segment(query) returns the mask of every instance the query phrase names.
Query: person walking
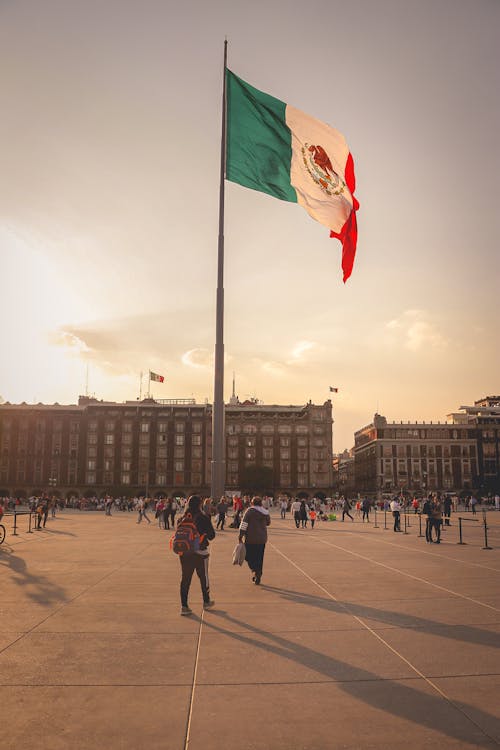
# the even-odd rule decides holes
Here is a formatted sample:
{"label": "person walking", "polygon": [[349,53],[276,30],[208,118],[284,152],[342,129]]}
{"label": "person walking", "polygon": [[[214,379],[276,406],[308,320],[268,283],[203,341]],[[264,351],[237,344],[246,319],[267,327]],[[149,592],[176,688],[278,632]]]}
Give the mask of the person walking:
{"label": "person walking", "polygon": [[297,530],[300,526],[300,514],[301,504],[297,497],[296,497],[291,506],[291,512],[293,515],[294,520]]}
{"label": "person walking", "polygon": [[281,498],[280,503],[280,511],[281,519],[286,519],[286,515],[288,507],[288,499],[286,498]]}
{"label": "person walking", "polygon": [[228,508],[228,504],[226,500],[225,496],[222,496],[216,510],[217,510],[218,518],[216,526],[217,529],[222,531],[224,530],[224,526],[226,515]]}
{"label": "person walking", "polygon": [[142,518],[145,518],[150,525],[150,520],[146,513],[147,507],[147,503],[144,498],[140,497],[138,501],[137,507],[138,513],[138,518],[137,522],[139,525],[142,521]]}
{"label": "person walking", "polygon": [[315,522],[317,517],[317,513],[313,506],[309,513],[309,517],[311,522],[311,528],[314,529]]}
{"label": "person walking", "polygon": [[362,509],[362,521],[364,524],[365,518],[368,523],[370,522],[369,517],[369,515],[371,507],[370,502],[368,498],[364,498],[361,505]]}
{"label": "person walking", "polygon": [[213,607],[215,603],[210,596],[210,587],[208,571],[209,563],[209,541],[215,539],[215,533],[210,516],[204,513],[201,508],[202,504],[201,497],[193,494],[189,499],[183,515],[178,522],[179,527],[185,519],[193,521],[200,536],[199,550],[196,552],[179,555],[181,570],[180,595],[181,601],[181,610],[180,614],[184,616],[191,615],[192,611],[188,603],[188,598],[192,577],[195,570],[200,581],[204,610]]}
{"label": "person walking", "polygon": [[476,515],[476,507],[478,502],[474,495],[472,495],[469,502],[472,512],[473,515]]}
{"label": "person walking", "polygon": [[394,520],[394,526],[393,528],[394,532],[401,532],[400,523],[400,515],[402,507],[397,498],[395,498],[390,502],[390,507]]}
{"label": "person walking", "polygon": [[302,529],[307,527],[308,515],[308,507],[304,499],[302,499],[300,503],[300,521]]}
{"label": "person walking", "polygon": [[170,521],[172,509],[172,498],[166,498],[162,512],[163,522],[163,526],[165,530],[170,530]]}
{"label": "person walking", "polygon": [[452,509],[452,500],[450,496],[446,495],[443,501],[443,511],[445,520],[444,523],[446,526],[450,526],[450,521]]}
{"label": "person walking", "polygon": [[441,540],[442,513],[441,500],[437,497],[433,500],[431,512],[431,526],[435,533],[435,538],[434,543],[439,544]]}
{"label": "person walking", "polygon": [[348,498],[344,497],[341,502],[342,502],[342,521],[343,523],[346,515],[350,518],[353,523],[354,519],[350,513],[351,508],[351,504]]}
{"label": "person walking", "polygon": [[262,577],[264,556],[267,539],[267,528],[271,522],[269,511],[262,506],[262,499],[257,496],[251,500],[251,505],[244,513],[239,529],[239,541],[245,543],[246,555],[246,560],[249,567],[253,574],[252,579],[255,585],[259,585]]}
{"label": "person walking", "polygon": [[170,523],[173,530],[175,527],[175,518],[178,508],[178,503],[175,497],[173,497],[171,502],[170,509]]}

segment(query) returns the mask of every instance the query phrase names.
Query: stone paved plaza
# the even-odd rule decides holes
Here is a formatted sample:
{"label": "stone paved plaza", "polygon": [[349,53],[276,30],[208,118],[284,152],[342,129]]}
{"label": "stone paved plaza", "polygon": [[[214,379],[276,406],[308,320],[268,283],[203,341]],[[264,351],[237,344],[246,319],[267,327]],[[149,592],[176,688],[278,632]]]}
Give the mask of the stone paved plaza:
{"label": "stone paved plaza", "polygon": [[2,723],[0,747],[6,749],[214,750],[218,748],[297,750],[339,748],[492,748],[500,745],[500,513],[488,512],[492,550],[483,550],[480,522],[465,524],[467,546],[458,545],[456,518],[440,546],[425,544],[414,518],[406,536],[372,524],[329,522],[304,531],[273,514],[262,585],[252,585],[248,568],[233,567],[230,560],[237,533],[230,529],[218,534],[211,546],[210,577],[215,609],[202,613],[199,583],[194,577],[190,595],[193,617],[179,617],[179,560],[167,549],[170,532],[160,531],[155,523],[136,525],[136,515],[74,512],[49,519],[45,530],[27,534],[27,517],[21,518],[19,536],[12,536],[12,519],[6,519],[8,537],[0,549],[0,695]]}

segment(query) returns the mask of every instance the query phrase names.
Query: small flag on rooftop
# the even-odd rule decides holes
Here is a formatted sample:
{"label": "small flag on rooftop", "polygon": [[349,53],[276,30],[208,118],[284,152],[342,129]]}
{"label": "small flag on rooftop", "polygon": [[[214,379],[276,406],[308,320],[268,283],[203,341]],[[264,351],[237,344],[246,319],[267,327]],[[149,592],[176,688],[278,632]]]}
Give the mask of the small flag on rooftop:
{"label": "small flag on rooftop", "polygon": [[336,393],[338,392],[338,388],[336,387],[329,386],[329,391],[331,392]]}
{"label": "small flag on rooftop", "polygon": [[163,383],[164,381],[164,376],[162,375],[157,374],[151,371],[149,371],[150,378],[150,381]]}

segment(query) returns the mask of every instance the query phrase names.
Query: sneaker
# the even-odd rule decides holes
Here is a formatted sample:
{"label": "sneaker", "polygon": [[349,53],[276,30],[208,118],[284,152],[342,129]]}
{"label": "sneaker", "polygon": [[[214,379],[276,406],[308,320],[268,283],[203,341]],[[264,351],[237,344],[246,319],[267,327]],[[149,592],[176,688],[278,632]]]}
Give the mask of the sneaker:
{"label": "sneaker", "polygon": [[187,606],[182,606],[180,612],[181,616],[188,616],[192,614],[192,609]]}
{"label": "sneaker", "polygon": [[254,581],[255,585],[259,585],[261,581],[261,575],[256,573]]}
{"label": "sneaker", "polygon": [[215,601],[213,600],[209,600],[205,602],[204,601],[203,607],[204,609],[208,609],[212,608],[215,604]]}

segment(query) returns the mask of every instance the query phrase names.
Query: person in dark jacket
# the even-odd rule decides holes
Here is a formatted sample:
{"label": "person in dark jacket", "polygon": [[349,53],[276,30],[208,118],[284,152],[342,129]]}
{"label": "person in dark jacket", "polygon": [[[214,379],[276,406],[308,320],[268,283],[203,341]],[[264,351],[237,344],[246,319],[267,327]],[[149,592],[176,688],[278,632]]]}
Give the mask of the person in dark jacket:
{"label": "person in dark jacket", "polygon": [[199,578],[203,597],[203,609],[211,608],[215,603],[210,597],[210,588],[208,572],[209,554],[208,548],[210,540],[215,539],[215,532],[210,518],[201,509],[201,499],[198,495],[194,495],[189,498],[185,512],[179,520],[178,525],[189,515],[194,522],[201,538],[199,551],[179,556],[182,574],[180,586],[181,608],[181,615],[190,615],[192,611],[188,604],[189,587],[195,570]]}
{"label": "person in dark jacket", "polygon": [[262,506],[262,498],[258,497],[254,497],[249,508],[245,512],[239,528],[239,542],[245,541],[246,555],[246,561],[253,574],[252,579],[256,586],[260,584],[262,576],[265,547],[267,540],[267,528],[271,522],[269,511]]}

